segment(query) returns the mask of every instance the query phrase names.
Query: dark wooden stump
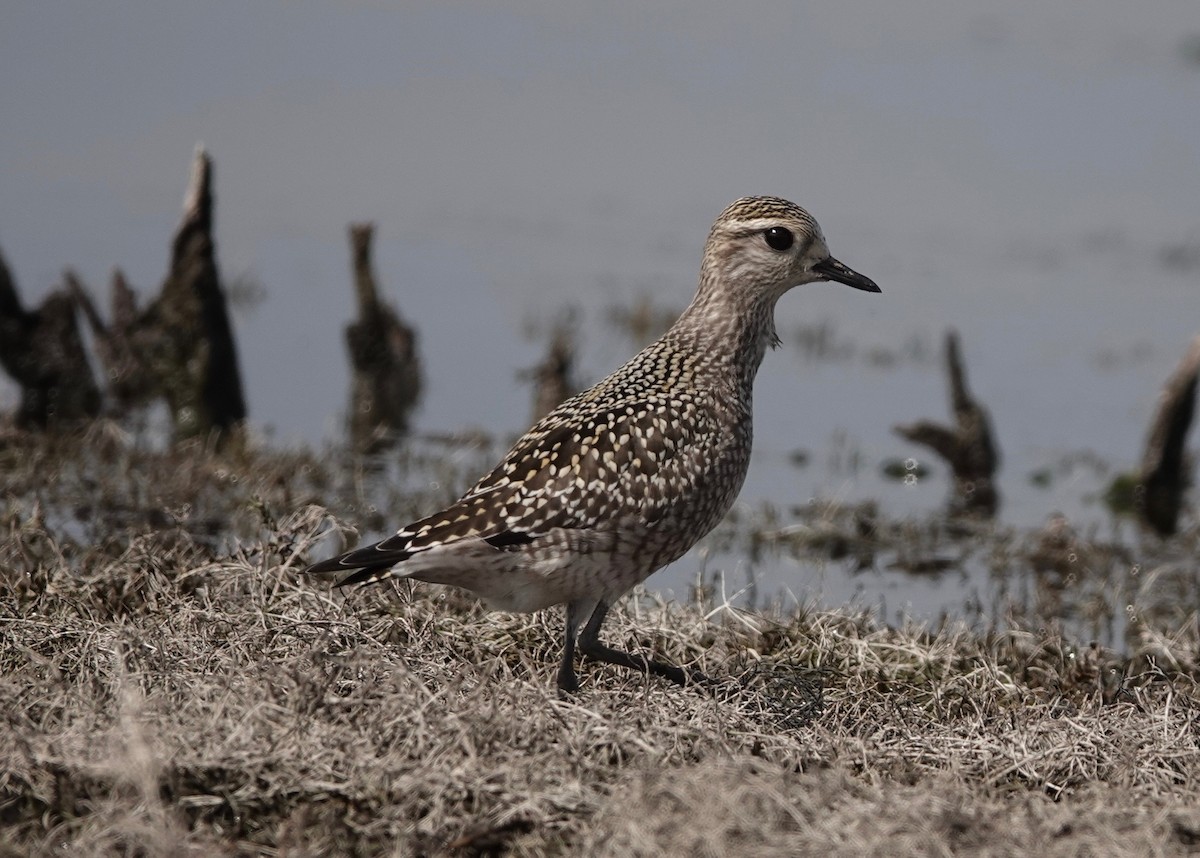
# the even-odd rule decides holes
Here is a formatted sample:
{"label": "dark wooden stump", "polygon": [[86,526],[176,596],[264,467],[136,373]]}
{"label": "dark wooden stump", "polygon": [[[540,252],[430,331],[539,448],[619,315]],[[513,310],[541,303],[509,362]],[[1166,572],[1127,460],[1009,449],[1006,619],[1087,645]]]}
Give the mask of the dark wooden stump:
{"label": "dark wooden stump", "polygon": [[346,327],[345,334],[353,375],[349,417],[349,434],[354,447],[363,452],[378,452],[409,432],[411,415],[419,399],[421,388],[421,371],[415,330],[401,320],[397,312],[379,297],[371,256],[371,248],[374,226],[370,224],[352,224],[349,229],[355,285],[359,314],[358,319]]}
{"label": "dark wooden stump", "polygon": [[147,309],[148,325],[159,332],[152,365],[172,413],[177,439],[215,435],[224,440],[245,419],[246,413],[233,335],[217,267],[213,231],[212,161],[202,149],[196,149],[182,220],[173,242],[171,264],[158,299]]}
{"label": "dark wooden stump", "polygon": [[1182,361],[1166,383],[1160,396],[1157,410],[1151,424],[1134,494],[1136,508],[1142,521],[1161,535],[1167,536],[1175,533],[1185,491],[1190,485],[1190,468],[1185,449],[1186,436],[1194,416],[1200,372],[1200,335],[1192,341]]}
{"label": "dark wooden stump", "polygon": [[247,416],[232,329],[217,264],[213,231],[212,161],[199,147],[193,160],[182,220],[172,243],[170,267],[158,297],[143,311],[138,311],[136,297],[119,272],[114,276],[111,323],[105,324],[78,278],[68,273],[68,283],[79,300],[95,336],[98,356],[106,371],[110,407],[118,415],[160,396],[166,400],[172,417],[175,440],[215,437],[219,444],[229,439]]}
{"label": "dark wooden stump", "polygon": [[534,391],[530,422],[535,423],[579,390],[572,375],[575,357],[575,313],[571,311],[564,314],[554,326],[547,352],[543,360],[535,366],[522,372],[520,377],[524,380],[533,382]]}
{"label": "dark wooden stump", "polygon": [[956,425],[949,427],[928,421],[895,426],[893,431],[908,439],[931,449],[948,463],[952,469],[954,488],[951,506],[953,511],[991,516],[998,510],[999,496],[994,477],[1000,461],[987,410],[969,394],[957,333],[952,330],[946,333],[945,356],[951,403]]}
{"label": "dark wooden stump", "polygon": [[105,376],[106,410],[116,418],[125,417],[136,407],[146,404],[158,394],[159,386],[144,357],[151,352],[156,335],[146,324],[144,315],[138,313],[137,298],[119,269],[114,271],[111,289],[111,321],[106,324],[97,310],[88,291],[76,273],[68,269],[64,275],[65,282],[81,309],[92,331],[95,352]]}
{"label": "dark wooden stump", "polygon": [[95,417],[100,411],[101,398],[82,343],[75,316],[75,300],[69,292],[61,289],[53,291],[36,310],[27,311],[23,307],[5,260],[0,255],[0,365],[21,387],[21,399],[15,419],[17,427],[28,429],[51,429],[64,428]]}

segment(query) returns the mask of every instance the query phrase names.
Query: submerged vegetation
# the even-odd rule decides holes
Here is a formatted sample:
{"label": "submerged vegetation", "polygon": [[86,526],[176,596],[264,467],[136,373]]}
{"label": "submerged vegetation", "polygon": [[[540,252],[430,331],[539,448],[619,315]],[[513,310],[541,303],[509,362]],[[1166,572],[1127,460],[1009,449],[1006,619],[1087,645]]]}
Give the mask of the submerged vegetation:
{"label": "submerged vegetation", "polygon": [[[768,550],[854,567],[884,563],[928,575],[968,562],[983,564],[1007,594],[1002,603],[934,625],[888,624],[876,615],[762,604],[751,612],[700,586],[687,604],[665,603],[645,593],[624,603],[607,630],[614,642],[694,665],[726,680],[714,689],[681,688],[599,665],[583,664],[581,693],[561,699],[552,688],[562,614],[491,614],[458,590],[402,583],[343,592],[299,574],[305,563],[353,536],[343,518],[379,532],[452,496],[495,452],[477,443],[415,441],[390,454],[387,465],[338,451],[213,450],[195,442],[159,452],[102,420],[83,435],[57,439],[13,433],[0,439],[0,854],[142,855],[229,854],[929,854],[1186,854],[1200,846],[1200,528],[1191,520],[1175,538],[1101,543],[1060,525],[1024,535],[986,525],[884,521],[870,506],[813,505],[772,519],[743,511],[712,538],[714,547],[744,556]],[[1121,618],[1121,633],[1102,646],[1078,632],[1080,611]]]}

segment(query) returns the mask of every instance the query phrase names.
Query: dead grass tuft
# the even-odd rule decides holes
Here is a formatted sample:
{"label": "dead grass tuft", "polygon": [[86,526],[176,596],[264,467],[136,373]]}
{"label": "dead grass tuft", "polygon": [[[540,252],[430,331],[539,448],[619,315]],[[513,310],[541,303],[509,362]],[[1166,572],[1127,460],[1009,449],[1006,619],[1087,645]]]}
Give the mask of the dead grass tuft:
{"label": "dead grass tuft", "polygon": [[[584,691],[564,701],[552,689],[562,615],[495,615],[454,590],[400,585],[341,593],[297,573],[336,523],[321,504],[367,507],[385,497],[366,480],[338,478],[311,454],[241,453],[223,460],[200,448],[175,454],[137,452],[115,442],[113,465],[35,446],[18,457],[8,441],[0,531],[0,854],[144,855],[523,854],[1185,854],[1200,844],[1200,734],[1196,612],[1182,612],[1172,626],[1144,626],[1140,640],[1124,655],[1076,644],[1044,626],[979,633],[954,626],[886,628],[869,616],[802,611],[792,615],[749,614],[727,606],[662,604],[649,597],[628,601],[605,628],[609,638],[729,677],[715,692],[681,689],[604,666],[583,666]],[[428,501],[410,494],[399,505]]]}

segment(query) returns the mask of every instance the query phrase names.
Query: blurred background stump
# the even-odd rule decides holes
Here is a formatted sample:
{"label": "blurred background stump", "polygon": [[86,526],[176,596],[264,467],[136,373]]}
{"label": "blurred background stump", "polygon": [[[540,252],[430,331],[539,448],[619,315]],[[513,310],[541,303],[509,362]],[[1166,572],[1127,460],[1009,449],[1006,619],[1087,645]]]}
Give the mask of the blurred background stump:
{"label": "blurred background stump", "polygon": [[1194,416],[1200,367],[1200,334],[1192,340],[1182,361],[1167,381],[1160,396],[1157,410],[1151,424],[1134,494],[1135,506],[1142,521],[1162,536],[1175,534],[1184,494],[1190,485],[1190,463],[1185,451],[1185,440]]}
{"label": "blurred background stump", "polygon": [[212,161],[200,146],[193,157],[183,216],[172,243],[170,266],[159,295],[144,311],[138,312],[136,297],[118,270],[113,277],[111,322],[105,325],[83,285],[72,272],[67,275],[68,284],[80,304],[94,334],[98,358],[105,369],[110,408],[119,417],[159,396],[166,400],[174,428],[174,440],[213,437],[219,444],[227,441],[247,417],[232,329],[217,266],[213,230]]}
{"label": "blurred background stump", "polygon": [[421,393],[421,369],[417,349],[417,333],[379,296],[372,264],[371,249],[374,227],[372,223],[350,225],[353,270],[359,315],[344,331],[352,369],[352,385],[348,427],[352,445],[361,452],[377,452],[390,446],[410,430],[410,418]]}
{"label": "blurred background stump", "polygon": [[75,318],[75,299],[67,290],[55,289],[36,310],[28,311],[23,308],[14,281],[4,259],[0,255],[0,366],[19,384],[21,398],[15,418],[16,426],[25,429],[52,429],[94,418],[100,411],[101,397],[85,352]]}
{"label": "blurred background stump", "polygon": [[76,273],[68,268],[64,275],[65,282],[83,312],[92,332],[94,349],[105,376],[106,411],[116,418],[127,417],[136,407],[146,404],[158,394],[159,387],[144,357],[151,351],[154,335],[143,314],[139,315],[136,295],[128,285],[121,271],[114,269],[110,300],[110,322],[106,324],[97,310],[86,288]]}
{"label": "blurred background stump", "polygon": [[957,332],[949,330],[945,340],[945,357],[951,403],[956,425],[949,427],[927,421],[895,426],[893,431],[909,440],[930,448],[951,466],[954,483],[951,510],[958,513],[993,516],[999,507],[999,495],[995,483],[995,474],[1000,461],[987,410],[973,398],[967,388],[966,377]]}
{"label": "blurred background stump", "polygon": [[152,371],[158,380],[172,415],[177,440],[214,434],[222,441],[247,417],[230,321],[216,263],[213,224],[212,162],[202,148],[196,149],[182,220],[173,242],[171,264],[158,299],[147,310],[147,324],[159,332],[151,354]]}
{"label": "blurred background stump", "polygon": [[522,371],[519,376],[521,380],[533,382],[533,398],[531,410],[531,423],[536,423],[569,397],[578,392],[578,386],[574,378],[576,323],[576,312],[572,309],[564,312],[553,326],[547,351],[542,361],[533,367]]}

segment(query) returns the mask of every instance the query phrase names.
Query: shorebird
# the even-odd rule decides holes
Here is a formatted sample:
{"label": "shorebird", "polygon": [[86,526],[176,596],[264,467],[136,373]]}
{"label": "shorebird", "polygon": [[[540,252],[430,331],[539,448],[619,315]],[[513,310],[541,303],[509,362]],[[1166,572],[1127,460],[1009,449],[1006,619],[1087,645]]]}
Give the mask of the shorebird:
{"label": "shorebird", "polygon": [[795,286],[816,281],[836,281],[864,291],[879,292],[877,284],[832,257],[817,222],[804,209],[782,198],[761,196],[737,199],[715,220],[704,249],[698,289],[690,305],[663,336],[595,386],[563,402],[522,436],[498,465],[451,506],[408,525],[389,538],[312,565],[307,573],[352,571],[339,584],[366,584],[397,577],[466,588],[499,610],[530,611],[566,604],[565,645],[556,683],[566,693],[579,689],[574,663],[576,645],[589,658],[662,677],[681,685],[706,679],[700,672],[609,647],[599,640],[600,627],[615,600],[663,566],[681,557],[724,517],[742,486],[751,453],[753,381],[767,348],[779,345],[773,313],[778,298]]}

